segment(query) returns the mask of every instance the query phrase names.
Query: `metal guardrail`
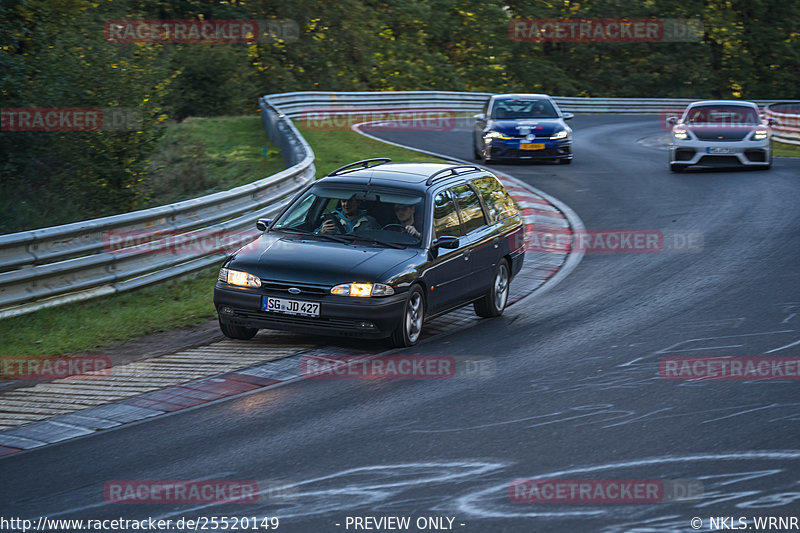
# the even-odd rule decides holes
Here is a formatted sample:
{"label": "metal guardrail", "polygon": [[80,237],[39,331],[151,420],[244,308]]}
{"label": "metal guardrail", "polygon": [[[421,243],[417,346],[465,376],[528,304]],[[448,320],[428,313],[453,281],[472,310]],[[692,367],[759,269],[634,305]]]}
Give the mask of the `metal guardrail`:
{"label": "metal guardrail", "polygon": [[771,119],[772,125],[773,139],[780,142],[796,145],[800,145],[800,103],[796,102],[780,102],[767,105],[765,110],[768,118]]}
{"label": "metal guardrail", "polygon": [[[296,92],[268,95],[259,99],[263,125],[269,136],[280,149],[289,168],[272,176],[231,190],[155,208],[75,223],[0,236],[0,318],[22,314],[42,308],[113,293],[165,280],[222,261],[224,253],[192,252],[152,253],[161,245],[169,249],[166,239],[190,241],[210,232],[243,233],[252,229],[255,218],[272,216],[315,175],[313,151],[288,118],[303,117],[304,111],[319,109],[406,109],[433,108],[461,113],[478,113],[492,94],[438,91],[395,91],[388,92]],[[692,99],[554,97],[561,110],[576,113],[655,114],[685,107]],[[797,115],[788,115],[770,107],[773,102],[758,100],[759,105],[767,105],[767,113],[774,118],[781,135],[779,140],[799,144]],[[163,239],[136,246],[109,250],[108,234],[139,231],[163,235]]]}
{"label": "metal guardrail", "polygon": [[[365,107],[376,109],[400,109],[433,108],[450,110],[456,112],[480,112],[485,102],[494,93],[474,93],[439,91],[384,91],[362,92],[315,92],[310,91],[274,94],[269,96],[269,101],[290,117],[302,117],[304,112],[324,109],[333,111],[339,108],[343,109]],[[574,113],[652,114],[658,114],[684,108],[695,99],[631,98],[561,97],[553,97],[561,110]],[[776,101],[772,100],[752,100],[761,107]]]}
{"label": "metal guardrail", "polygon": [[[176,242],[190,243],[221,233],[229,237],[252,230],[255,218],[274,216],[315,174],[313,151],[291,122],[263,98],[259,101],[263,124],[268,135],[279,148],[289,168],[266,178],[230,190],[155,208],[52,227],[4,235],[0,235],[0,318],[22,314],[39,309],[140,287],[190,272],[223,261],[225,252],[210,253],[201,246],[174,246]],[[126,248],[125,235],[152,235],[145,244],[135,237]],[[110,246],[109,234],[120,236],[123,241],[119,246]]]}

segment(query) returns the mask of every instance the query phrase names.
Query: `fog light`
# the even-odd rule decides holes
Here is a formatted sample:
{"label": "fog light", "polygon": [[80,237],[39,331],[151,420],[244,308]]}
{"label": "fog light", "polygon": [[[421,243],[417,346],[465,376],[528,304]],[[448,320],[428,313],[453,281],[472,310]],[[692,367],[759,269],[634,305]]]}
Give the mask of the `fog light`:
{"label": "fog light", "polygon": [[363,329],[371,329],[375,328],[375,327],[374,323],[366,321],[358,321],[360,322],[356,322],[355,326],[358,328]]}
{"label": "fog light", "polygon": [[220,314],[233,315],[234,313],[233,308],[229,306],[221,306],[219,310]]}

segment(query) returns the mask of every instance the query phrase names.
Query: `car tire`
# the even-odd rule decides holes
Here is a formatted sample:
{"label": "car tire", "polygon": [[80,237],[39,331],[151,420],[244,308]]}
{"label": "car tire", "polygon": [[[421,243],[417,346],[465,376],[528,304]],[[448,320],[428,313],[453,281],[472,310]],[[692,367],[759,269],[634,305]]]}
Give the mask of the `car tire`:
{"label": "car tire", "polygon": [[502,315],[508,300],[510,280],[510,272],[507,261],[503,258],[496,267],[492,284],[485,296],[473,304],[475,312],[478,316],[487,318],[496,317]]}
{"label": "car tire", "polygon": [[670,170],[673,172],[682,172],[686,169],[686,165],[670,163]]}
{"label": "car tire", "polygon": [[403,315],[400,322],[390,338],[391,345],[394,347],[407,347],[415,345],[420,339],[424,318],[425,303],[422,289],[417,285],[413,285],[408,292],[403,310]]}
{"label": "car tire", "polygon": [[482,155],[475,144],[474,139],[473,141],[473,153],[474,159],[479,161],[483,160]]}
{"label": "car tire", "polygon": [[566,165],[573,163],[571,158],[568,159],[561,159],[559,160],[559,164]]}
{"label": "car tire", "polygon": [[219,320],[220,329],[225,336],[232,339],[245,340],[251,340],[257,333],[259,328],[250,328],[226,323],[221,320]]}

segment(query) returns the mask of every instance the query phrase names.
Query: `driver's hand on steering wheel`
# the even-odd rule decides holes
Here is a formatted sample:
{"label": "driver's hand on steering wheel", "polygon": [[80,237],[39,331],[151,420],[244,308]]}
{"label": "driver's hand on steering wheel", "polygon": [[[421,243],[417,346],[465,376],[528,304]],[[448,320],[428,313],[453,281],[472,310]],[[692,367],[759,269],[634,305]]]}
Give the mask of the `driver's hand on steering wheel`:
{"label": "driver's hand on steering wheel", "polygon": [[420,237],[420,233],[414,226],[409,224],[405,226],[405,231],[409,234],[414,237]]}
{"label": "driver's hand on steering wheel", "polygon": [[324,233],[331,233],[335,232],[335,224],[333,220],[329,219],[327,219],[322,225],[319,231],[319,233],[323,234]]}

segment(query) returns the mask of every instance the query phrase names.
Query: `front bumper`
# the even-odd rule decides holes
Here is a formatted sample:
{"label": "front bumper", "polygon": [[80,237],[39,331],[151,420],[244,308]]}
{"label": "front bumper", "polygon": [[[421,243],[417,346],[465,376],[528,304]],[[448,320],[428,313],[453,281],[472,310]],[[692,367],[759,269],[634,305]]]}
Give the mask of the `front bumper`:
{"label": "front bumper", "polygon": [[[320,335],[332,335],[365,338],[386,338],[393,332],[403,317],[406,294],[401,293],[386,297],[374,298],[358,298],[331,295],[319,296],[288,296],[284,293],[272,292],[255,289],[240,289],[217,281],[214,291],[214,304],[219,316],[220,321],[233,325],[255,328],[273,329]],[[320,303],[320,317],[305,317],[268,312],[261,309],[263,295]]]}
{"label": "front bumper", "polygon": [[[511,160],[528,160],[545,159],[549,160],[562,159],[573,159],[571,138],[557,140],[543,139],[528,140],[515,138],[510,140],[492,139],[490,143],[485,141],[485,148],[487,159],[498,160],[506,159]],[[529,144],[544,144],[544,148],[540,149],[523,149],[520,147],[522,143]]]}
{"label": "front bumper", "polygon": [[[761,141],[749,141],[713,142],[698,140],[688,140],[674,141],[670,146],[670,164],[691,166],[695,165],[716,167],[727,166],[762,166],[769,165],[771,161],[771,142],[769,138]],[[724,149],[726,153],[711,153],[718,149]]]}

